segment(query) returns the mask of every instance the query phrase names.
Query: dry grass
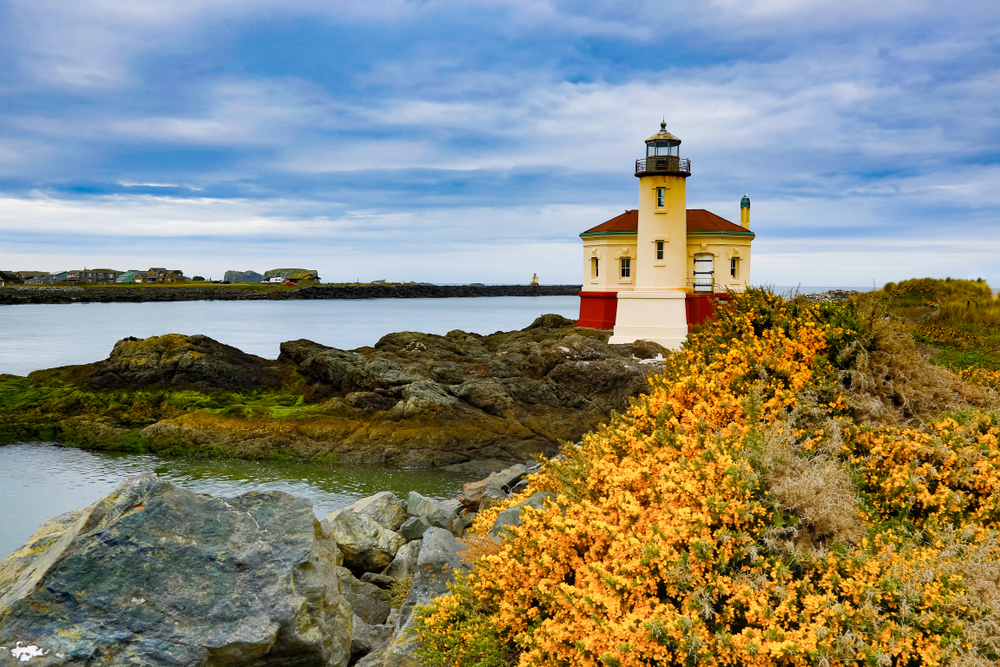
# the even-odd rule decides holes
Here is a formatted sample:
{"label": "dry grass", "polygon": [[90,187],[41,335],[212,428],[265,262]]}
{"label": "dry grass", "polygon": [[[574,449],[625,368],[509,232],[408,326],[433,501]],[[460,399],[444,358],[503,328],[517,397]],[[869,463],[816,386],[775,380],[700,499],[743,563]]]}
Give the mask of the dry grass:
{"label": "dry grass", "polygon": [[840,424],[835,420],[828,420],[824,426],[825,435],[821,449],[806,452],[796,436],[797,422],[804,416],[807,420],[812,416],[805,410],[791,416],[789,420],[771,425],[764,435],[761,463],[776,509],[794,514],[799,520],[798,527],[773,538],[794,541],[796,548],[821,549],[835,544],[856,545],[865,531],[863,520],[858,510],[858,497],[849,471],[836,455],[842,443]]}
{"label": "dry grass", "polygon": [[[967,646],[955,645],[951,647],[952,653],[944,659],[945,664],[960,667],[985,667],[997,663],[983,652],[1000,653],[1000,563],[993,557],[998,547],[998,534],[992,530],[981,536],[978,526],[958,530],[947,527],[936,536],[943,542],[944,548],[935,559],[926,564],[928,576],[936,570],[941,577],[952,575],[960,577],[967,593],[953,602],[953,607],[958,612],[962,607],[982,610],[977,619],[964,625],[963,633],[968,641]],[[920,598],[911,582],[903,582],[904,593],[912,589],[915,602]]]}
{"label": "dry grass", "polygon": [[467,538],[459,538],[457,540],[469,548],[457,554],[466,562],[474,562],[485,556],[498,554],[501,549],[501,543],[488,536],[471,535]]}
{"label": "dry grass", "polygon": [[839,374],[839,381],[848,395],[860,421],[885,424],[925,420],[946,411],[957,411],[973,406],[995,409],[1000,407],[997,394],[963,381],[945,368],[934,365],[913,339],[909,325],[903,320],[890,314],[882,300],[874,297],[859,300],[856,305],[859,319],[866,325],[866,335],[840,354],[854,356],[852,363]]}

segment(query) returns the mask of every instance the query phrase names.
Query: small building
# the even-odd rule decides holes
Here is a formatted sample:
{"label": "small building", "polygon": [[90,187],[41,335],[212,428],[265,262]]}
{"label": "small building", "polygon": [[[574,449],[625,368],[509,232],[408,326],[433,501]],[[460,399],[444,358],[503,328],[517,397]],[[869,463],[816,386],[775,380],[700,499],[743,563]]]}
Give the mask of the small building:
{"label": "small building", "polygon": [[14,274],[17,279],[27,284],[29,280],[31,280],[49,275],[49,273],[45,271],[18,271]]}
{"label": "small building", "polygon": [[86,284],[113,284],[117,281],[117,277],[120,272],[116,270],[108,269],[85,269],[81,273],[81,281]]}
{"label": "small building", "polygon": [[701,323],[714,312],[715,305],[729,298],[729,293],[744,290],[749,284],[751,243],[755,236],[749,228],[750,197],[744,196],[740,203],[740,225],[704,209],[686,209],[686,180],[690,175],[690,160],[679,157],[680,139],[666,131],[665,123],[661,123],[661,131],[646,140],[646,157],[636,161],[635,173],[640,185],[639,206],[579,234],[583,241],[583,282],[579,326],[614,329],[611,343],[630,343],[640,339],[655,341],[670,349],[679,348],[692,325]]}
{"label": "small building", "polygon": [[175,283],[184,282],[187,280],[184,276],[182,271],[178,270],[171,270],[161,267],[151,267],[146,273],[145,279],[141,282],[152,283]]}

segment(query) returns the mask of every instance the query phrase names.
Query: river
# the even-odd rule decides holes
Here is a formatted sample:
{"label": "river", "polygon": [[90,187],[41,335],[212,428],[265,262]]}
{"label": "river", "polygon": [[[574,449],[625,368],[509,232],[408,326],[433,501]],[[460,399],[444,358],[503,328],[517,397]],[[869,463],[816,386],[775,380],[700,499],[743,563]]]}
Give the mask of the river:
{"label": "river", "polygon": [[[573,296],[341,301],[223,301],[0,306],[0,373],[23,375],[40,369],[105,359],[116,341],[127,336],[144,337],[169,333],[204,334],[255,355],[275,359],[282,341],[304,338],[345,350],[373,344],[386,334],[406,330],[441,334],[456,329],[483,334],[526,327],[540,314],[555,313],[576,319],[580,300]],[[434,498],[456,497],[469,477],[436,470],[362,466],[322,466],[303,463],[184,459],[90,452],[45,443],[19,443],[0,448],[0,559],[17,549],[41,523],[64,512],[85,507],[114,489],[126,476],[152,472],[180,486],[211,495],[233,495],[252,490],[282,490],[312,499],[318,517],[379,491],[392,490],[402,499],[411,489]]]}

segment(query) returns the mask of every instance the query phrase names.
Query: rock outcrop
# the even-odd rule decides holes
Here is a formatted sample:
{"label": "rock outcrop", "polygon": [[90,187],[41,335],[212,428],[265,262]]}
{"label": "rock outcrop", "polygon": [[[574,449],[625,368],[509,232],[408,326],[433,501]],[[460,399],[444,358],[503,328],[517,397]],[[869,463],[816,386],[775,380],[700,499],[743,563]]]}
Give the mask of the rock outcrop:
{"label": "rock outcrop", "polygon": [[[96,394],[92,400],[54,400],[47,407],[11,400],[16,409],[0,407],[0,438],[55,439],[85,447],[114,448],[120,440],[130,449],[266,458],[275,452],[322,461],[399,463],[411,465],[449,465],[475,460],[523,461],[536,454],[553,455],[561,440],[573,440],[602,423],[646,388],[646,378],[666,350],[651,342],[609,346],[609,331],[576,328],[574,321],[547,314],[523,330],[482,335],[453,331],[444,336],[416,333],[397,333],[384,336],[375,346],[346,351],[303,340],[283,343],[278,361],[263,360],[205,337],[172,335],[118,342],[109,359],[94,364],[35,372],[28,377],[35,386],[17,385],[37,402],[37,388],[75,383]],[[131,399],[121,389],[196,390],[182,402],[160,393],[159,405],[148,394]],[[282,396],[282,403],[242,404],[251,396]],[[274,405],[297,407],[274,411]]]}
{"label": "rock outcrop", "polygon": [[202,335],[185,336],[170,334],[143,339],[128,338],[118,341],[107,360],[90,365],[82,376],[83,383],[93,389],[141,389],[160,388],[233,391],[239,392],[279,388],[288,369]]}
{"label": "rock outcrop", "polygon": [[[111,494],[87,508],[62,515],[40,527],[25,546],[0,564],[0,647],[35,647],[31,665],[248,665],[310,665],[347,666],[351,653],[353,610],[340,591],[338,571],[341,555],[326,526],[313,516],[311,501],[279,492],[249,493],[232,498],[215,498],[180,489],[149,474],[126,480]],[[0,651],[0,666],[19,662],[10,651]]]}

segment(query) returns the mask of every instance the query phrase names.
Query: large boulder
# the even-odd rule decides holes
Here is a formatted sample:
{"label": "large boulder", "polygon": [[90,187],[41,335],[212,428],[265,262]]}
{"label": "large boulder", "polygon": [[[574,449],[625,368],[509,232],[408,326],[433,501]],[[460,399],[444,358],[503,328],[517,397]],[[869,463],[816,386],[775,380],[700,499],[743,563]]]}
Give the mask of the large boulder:
{"label": "large boulder", "polygon": [[392,492],[384,491],[359,500],[346,508],[355,512],[369,516],[387,530],[398,532],[407,518],[407,512]]}
{"label": "large boulder", "polygon": [[344,556],[344,564],[351,568],[366,571],[380,572],[390,564],[396,552],[407,541],[400,535],[385,528],[369,516],[349,509],[334,511],[325,519],[329,524],[332,534]]}
{"label": "large boulder", "polygon": [[454,523],[463,507],[461,503],[457,500],[438,501],[424,496],[415,491],[410,491],[407,498],[407,510],[409,514],[426,519],[431,526],[452,530]]}
{"label": "large boulder", "polygon": [[[329,531],[313,515],[311,501],[280,492],[248,493],[232,498],[215,498],[178,488],[149,474],[126,479],[114,492],[85,509],[67,513],[42,525],[25,546],[0,563],[0,647],[33,646],[39,655],[30,658],[32,665],[172,665],[176,666],[243,665],[306,665],[345,666],[349,660],[352,634],[352,609],[340,591],[337,569],[341,555]],[[14,665],[18,660],[7,651],[0,652],[0,665]]]}
{"label": "large boulder", "polygon": [[191,335],[168,334],[144,339],[127,338],[117,342],[107,360],[83,368],[85,384],[97,389],[133,389],[155,387],[207,390],[249,391],[279,387],[286,370],[282,365],[248,354],[203,335]]}

